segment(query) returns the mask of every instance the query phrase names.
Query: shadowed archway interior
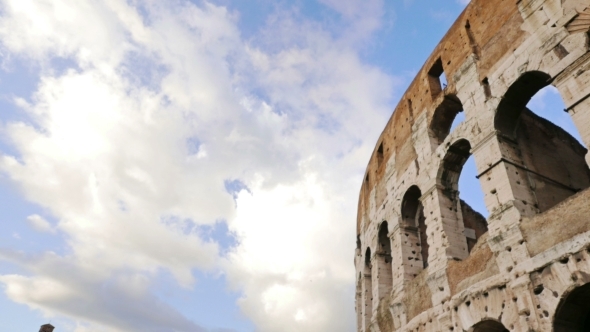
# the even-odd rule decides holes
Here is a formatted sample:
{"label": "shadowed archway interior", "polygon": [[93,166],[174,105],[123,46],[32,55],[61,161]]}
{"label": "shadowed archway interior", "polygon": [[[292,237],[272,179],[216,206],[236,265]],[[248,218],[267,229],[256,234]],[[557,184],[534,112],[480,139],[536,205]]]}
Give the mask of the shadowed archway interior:
{"label": "shadowed archway interior", "polygon": [[590,283],[575,289],[564,298],[559,305],[557,310],[554,322],[554,332],[583,332],[590,331]]}

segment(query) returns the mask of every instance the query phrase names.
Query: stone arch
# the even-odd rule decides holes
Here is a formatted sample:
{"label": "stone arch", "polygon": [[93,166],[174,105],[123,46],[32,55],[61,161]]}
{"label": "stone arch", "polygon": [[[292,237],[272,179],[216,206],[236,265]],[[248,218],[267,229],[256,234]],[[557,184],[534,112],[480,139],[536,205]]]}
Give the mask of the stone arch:
{"label": "stone arch", "polygon": [[376,300],[380,300],[386,296],[391,292],[393,282],[392,273],[392,251],[391,240],[389,236],[389,229],[387,221],[383,221],[379,226],[378,231],[378,241],[375,255],[374,264],[376,264],[376,273],[377,289]]}
{"label": "stone arch", "polygon": [[401,211],[402,223],[402,256],[404,260],[406,275],[415,276],[423,269],[428,266],[428,256],[429,246],[427,236],[427,231],[422,203],[420,200],[422,193],[418,186],[412,185],[405,193],[402,200]]}
{"label": "stone arch", "polygon": [[557,308],[553,323],[553,332],[569,332],[590,331],[590,282],[574,289],[562,298]]}
{"label": "stone arch", "polygon": [[378,250],[378,254],[383,255],[386,263],[391,263],[391,243],[389,237],[389,229],[387,221],[383,221],[379,226],[378,239],[378,243],[379,245]]}
{"label": "stone arch", "polygon": [[515,132],[519,122],[520,118],[528,103],[537,92],[551,83],[551,77],[546,73],[539,71],[531,71],[523,74],[510,86],[502,98],[498,106],[494,121],[495,128],[505,135],[514,138]]}
{"label": "stone arch", "polygon": [[368,331],[370,324],[372,313],[373,290],[372,283],[372,263],[371,250],[368,246],[364,255],[364,268],[362,284],[362,301],[363,305],[362,310],[362,326],[364,331]]}
{"label": "stone arch", "polygon": [[500,322],[496,320],[485,320],[475,324],[471,329],[470,327],[469,332],[508,332],[508,329]]}
{"label": "stone arch", "polygon": [[565,199],[586,188],[590,187],[590,171],[585,159],[587,149],[583,146],[572,136],[563,129],[529,110],[526,105],[537,92],[551,83],[551,78],[548,74],[538,71],[531,71],[523,74],[509,87],[498,106],[494,121],[494,125],[499,134],[499,141],[503,155],[502,160],[505,164],[508,171],[513,193],[518,193],[522,196],[514,198],[526,203],[530,203],[534,207],[533,211],[537,213],[546,211]]}
{"label": "stone arch", "polygon": [[433,143],[436,146],[440,145],[449,134],[454,120],[459,113],[463,112],[463,104],[457,96],[453,94],[449,94],[444,96],[443,100],[435,110],[429,126],[429,134]]}
{"label": "stone arch", "polygon": [[467,253],[471,252],[477,241],[488,229],[486,220],[481,214],[474,210],[464,201],[460,197],[458,185],[460,176],[464,165],[471,155],[471,145],[469,141],[462,138],[450,145],[441,163],[438,176],[438,183],[442,188],[442,193],[439,204],[443,210],[449,212],[444,214],[444,218],[457,225],[456,231],[459,239],[465,239],[464,243],[460,242],[450,244],[460,251],[465,243]]}

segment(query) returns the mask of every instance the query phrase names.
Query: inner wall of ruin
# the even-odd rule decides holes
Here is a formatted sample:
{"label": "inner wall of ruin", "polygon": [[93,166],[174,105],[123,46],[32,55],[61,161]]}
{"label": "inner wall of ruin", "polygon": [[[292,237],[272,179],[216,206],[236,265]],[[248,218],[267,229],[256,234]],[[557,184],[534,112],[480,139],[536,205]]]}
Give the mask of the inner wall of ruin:
{"label": "inner wall of ruin", "polygon": [[[356,311],[359,331],[590,331],[590,160],[590,59],[589,45],[590,0],[472,0],[428,59],[400,101],[379,139],[369,162],[359,196],[355,258],[356,278]],[[563,100],[568,112],[582,137],[583,145],[561,128],[530,111],[526,105],[537,92],[549,85],[556,87]],[[489,216],[486,220],[459,197],[458,182],[464,163],[471,155],[474,159]],[[451,124],[459,112],[465,113],[465,120],[451,131]],[[444,74],[447,84],[440,83]]]}

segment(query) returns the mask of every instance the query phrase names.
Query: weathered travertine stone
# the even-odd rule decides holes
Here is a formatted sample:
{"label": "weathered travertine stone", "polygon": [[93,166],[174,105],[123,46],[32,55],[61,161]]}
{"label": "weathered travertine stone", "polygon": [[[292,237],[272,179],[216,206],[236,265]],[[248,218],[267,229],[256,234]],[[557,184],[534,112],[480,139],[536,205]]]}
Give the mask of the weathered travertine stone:
{"label": "weathered travertine stone", "polygon": [[[429,58],[404,95],[379,139],[367,169],[359,197],[355,262],[357,281],[356,303],[358,331],[456,331],[590,331],[590,162],[586,147],[590,146],[590,0],[472,0]],[[580,132],[585,148],[562,129],[528,110],[526,106],[531,97],[549,84],[557,88],[563,99],[568,113]],[[458,181],[464,163],[470,155],[474,157],[489,216],[486,220],[459,198]],[[451,125],[458,112],[465,112],[465,121],[451,131]],[[448,81],[446,86],[441,85],[439,77],[444,74]]]}

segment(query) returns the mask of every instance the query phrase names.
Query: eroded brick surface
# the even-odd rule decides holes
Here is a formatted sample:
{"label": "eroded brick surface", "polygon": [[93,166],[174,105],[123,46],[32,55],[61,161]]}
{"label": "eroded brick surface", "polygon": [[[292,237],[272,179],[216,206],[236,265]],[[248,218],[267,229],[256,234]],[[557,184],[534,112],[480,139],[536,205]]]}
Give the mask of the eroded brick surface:
{"label": "eroded brick surface", "polygon": [[[472,0],[433,52],[407,90],[379,138],[367,169],[359,197],[355,261],[357,280],[356,304],[358,331],[581,331],[590,330],[590,158],[586,148],[590,145],[590,54],[589,50],[590,0]],[[580,144],[565,131],[525,108],[532,96],[549,84],[556,86],[585,144]],[[486,220],[459,198],[458,181],[464,163],[471,154],[475,160],[489,216]],[[451,131],[451,123],[459,112],[465,112],[465,121]],[[439,76],[445,74],[448,86],[440,85]]]}

